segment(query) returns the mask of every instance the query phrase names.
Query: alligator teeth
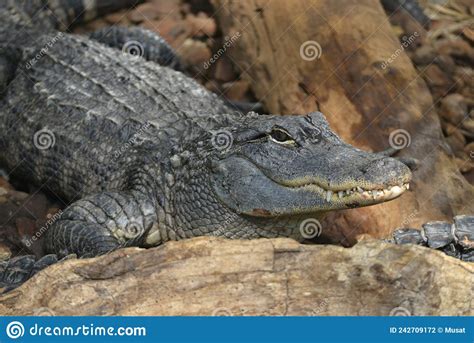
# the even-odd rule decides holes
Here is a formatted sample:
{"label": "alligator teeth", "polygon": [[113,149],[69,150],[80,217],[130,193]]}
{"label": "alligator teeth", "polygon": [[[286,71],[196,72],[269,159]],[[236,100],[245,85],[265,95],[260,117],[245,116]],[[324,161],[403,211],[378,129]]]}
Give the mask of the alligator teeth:
{"label": "alligator teeth", "polygon": [[[350,189],[337,191],[337,197],[340,199],[351,195],[355,193],[359,193],[359,196],[365,199],[371,199],[376,200],[381,198],[384,199],[391,199],[401,194],[404,190],[409,189],[409,184],[404,184],[399,186],[394,186],[388,189],[372,190],[365,190],[361,187],[355,187]],[[328,190],[325,194],[326,199],[327,203],[331,201],[332,197],[335,192]]]}
{"label": "alligator teeth", "polygon": [[327,191],[326,197],[326,201],[329,202],[330,202],[332,195],[332,191]]}

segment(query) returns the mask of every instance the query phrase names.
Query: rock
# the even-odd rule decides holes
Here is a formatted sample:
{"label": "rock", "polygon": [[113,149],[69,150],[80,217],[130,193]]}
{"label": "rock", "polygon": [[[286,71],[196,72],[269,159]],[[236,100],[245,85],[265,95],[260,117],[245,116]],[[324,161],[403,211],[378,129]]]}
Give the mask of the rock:
{"label": "rock", "polygon": [[114,12],[105,16],[104,15],[104,19],[108,24],[113,25],[118,25],[127,26],[129,25],[128,16],[129,11],[128,10],[124,10],[122,11]]}
{"label": "rock", "polygon": [[446,136],[446,140],[452,149],[453,153],[457,156],[461,153],[462,155],[464,152],[464,147],[466,143],[465,137],[458,131],[460,130],[456,130],[453,134],[447,137]]}
{"label": "rock", "polygon": [[463,128],[469,132],[474,134],[474,119],[468,118],[470,119],[465,119],[462,123],[462,128]]}
{"label": "rock", "polygon": [[460,172],[464,174],[468,173],[473,169],[474,165],[473,163],[471,163],[467,155],[464,155],[462,158],[456,157],[455,160],[456,163]]}
{"label": "rock", "polygon": [[3,178],[1,176],[0,179],[0,188],[2,188],[7,191],[10,190],[14,190],[13,186],[11,186],[9,182]]}
{"label": "rock", "polygon": [[25,218],[21,217],[16,219],[16,226],[21,240],[24,241],[29,241],[31,237],[35,234],[36,230],[36,222],[33,220],[29,218]]}
{"label": "rock", "polygon": [[193,36],[198,37],[207,36],[212,37],[216,33],[217,27],[216,23],[214,19],[209,17],[205,13],[200,12],[197,16],[191,14],[186,17],[186,21],[192,26]]}
{"label": "rock", "polygon": [[248,81],[244,80],[237,80],[237,81],[226,83],[222,85],[223,89],[225,95],[228,99],[236,101],[240,101],[244,100],[245,94],[249,91],[250,87]]}
{"label": "rock", "polygon": [[210,80],[205,83],[205,85],[206,89],[217,94],[221,94],[222,92],[222,90],[219,83],[214,80]]}
{"label": "rock", "polygon": [[459,125],[463,121],[467,115],[467,105],[464,97],[460,94],[453,93],[448,95],[442,99],[440,105],[439,112],[442,118],[455,125]]}
{"label": "rock", "polygon": [[142,26],[149,30],[157,33],[163,37],[172,47],[178,50],[181,46],[185,40],[191,36],[192,32],[189,26],[184,20],[170,18],[168,17],[161,20],[147,21],[143,22]]}
{"label": "rock", "polygon": [[41,218],[45,216],[46,215],[49,204],[50,204],[46,196],[42,193],[35,193],[28,197],[24,203],[22,203],[22,207],[26,210],[35,218]]}
{"label": "rock", "polygon": [[232,315],[389,315],[394,309],[402,307],[411,315],[473,315],[472,288],[474,281],[474,264],[463,262],[437,251],[414,245],[395,245],[373,240],[366,240],[349,249],[330,245],[302,245],[290,239],[263,239],[243,241],[204,237],[175,242],[170,242],[161,247],[149,249],[127,248],[93,259],[68,260],[52,266],[41,272],[17,289],[0,297],[0,315],[30,315],[42,307],[57,315],[218,315],[223,312]]}
{"label": "rock", "polygon": [[178,50],[180,56],[185,64],[190,65],[196,66],[199,68],[203,67],[205,63],[209,61],[211,57],[211,51],[204,42],[196,40],[190,39],[186,39],[182,45]]}
{"label": "rock", "polygon": [[446,38],[436,42],[436,49],[440,55],[450,55],[454,57],[454,58],[458,58],[469,61],[474,61],[474,50],[469,43],[462,39],[456,39],[454,40],[450,38]]}
{"label": "rock", "polygon": [[412,58],[415,64],[420,65],[427,65],[432,63],[435,59],[437,55],[433,47],[429,45],[423,45],[415,51]]}
{"label": "rock", "polygon": [[446,95],[450,91],[454,88],[456,83],[452,76],[443,71],[440,67],[435,64],[432,64],[421,70],[423,73],[423,77],[427,83],[432,93],[434,98],[440,98]]}
{"label": "rock", "polygon": [[236,73],[234,72],[233,67],[231,61],[225,56],[223,56],[219,58],[215,64],[215,67],[214,78],[222,82],[229,82],[235,80],[237,77]]}
{"label": "rock", "polygon": [[151,2],[155,8],[156,11],[160,13],[162,17],[167,16],[169,16],[173,14],[179,14],[180,7],[181,3],[181,0],[152,0]]}
{"label": "rock", "polygon": [[464,150],[469,157],[474,161],[474,142],[471,142],[465,146]]}
{"label": "rock", "polygon": [[154,20],[160,17],[160,12],[156,4],[150,3],[144,3],[139,5],[136,8],[130,12],[128,16],[129,20],[134,23],[140,23],[144,21],[150,20]]}
{"label": "rock", "polygon": [[472,43],[474,43],[474,29],[471,28],[467,26],[462,29],[462,31],[463,35]]}

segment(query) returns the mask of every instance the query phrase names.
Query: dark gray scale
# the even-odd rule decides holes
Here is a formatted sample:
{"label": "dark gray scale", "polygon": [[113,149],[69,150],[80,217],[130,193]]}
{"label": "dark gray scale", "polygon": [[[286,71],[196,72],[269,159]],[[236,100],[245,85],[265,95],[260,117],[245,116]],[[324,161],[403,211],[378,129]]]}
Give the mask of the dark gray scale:
{"label": "dark gray scale", "polygon": [[465,249],[474,249],[474,216],[470,215],[462,215],[454,217],[454,222],[455,228],[454,232],[457,243]]}
{"label": "dark gray scale", "polygon": [[423,224],[421,230],[410,228],[397,229],[393,234],[393,242],[397,244],[413,244],[427,246],[431,248],[440,250],[448,255],[465,261],[474,262],[474,215],[459,215],[454,218],[454,224],[440,221],[434,221]]}
{"label": "dark gray scale", "polygon": [[429,222],[422,225],[424,236],[426,237],[428,246],[434,249],[438,249],[446,246],[450,244],[454,241],[454,237],[452,233],[452,224],[446,222],[438,221]]}
{"label": "dark gray scale", "polygon": [[403,229],[398,229],[393,233],[393,237],[396,244],[409,244],[422,245],[426,245],[426,241],[422,235],[420,230],[411,228],[401,228]]}
{"label": "dark gray scale", "polygon": [[470,249],[470,250],[463,253],[461,255],[460,259],[467,262],[474,262],[474,249]]}

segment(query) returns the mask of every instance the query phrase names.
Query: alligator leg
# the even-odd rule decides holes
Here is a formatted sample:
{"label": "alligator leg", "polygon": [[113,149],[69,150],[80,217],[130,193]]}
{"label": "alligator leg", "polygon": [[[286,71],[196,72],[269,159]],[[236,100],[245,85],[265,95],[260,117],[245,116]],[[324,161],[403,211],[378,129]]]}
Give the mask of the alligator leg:
{"label": "alligator leg", "polygon": [[396,230],[393,234],[393,241],[397,244],[417,244],[440,250],[451,256],[458,258],[465,261],[474,262],[474,216],[461,215],[454,218],[454,224],[439,221],[435,222],[430,222],[423,225],[421,230],[406,228]]}
{"label": "alligator leg", "polygon": [[71,254],[75,254],[79,257],[91,257],[100,255],[121,247],[140,245],[145,234],[151,227],[157,223],[157,219],[155,207],[152,201],[141,193],[130,190],[130,192],[104,192],[86,197],[70,205],[46,233],[46,251],[62,257]]}
{"label": "alligator leg", "polygon": [[90,34],[90,38],[108,46],[119,49],[127,53],[145,58],[146,60],[155,62],[161,65],[170,67],[176,70],[181,70],[181,64],[176,53],[166,41],[161,37],[153,32],[140,27],[129,27],[113,26],[97,30]]}
{"label": "alligator leg", "polygon": [[140,193],[131,191],[129,192],[105,192],[83,198],[69,206],[46,233],[45,240],[46,251],[50,253],[36,262],[34,256],[20,256],[0,264],[0,286],[6,291],[16,288],[40,270],[56,262],[58,258],[65,258],[72,254],[82,257],[91,257],[101,255],[121,247],[140,245],[144,235],[157,221],[154,203]]}

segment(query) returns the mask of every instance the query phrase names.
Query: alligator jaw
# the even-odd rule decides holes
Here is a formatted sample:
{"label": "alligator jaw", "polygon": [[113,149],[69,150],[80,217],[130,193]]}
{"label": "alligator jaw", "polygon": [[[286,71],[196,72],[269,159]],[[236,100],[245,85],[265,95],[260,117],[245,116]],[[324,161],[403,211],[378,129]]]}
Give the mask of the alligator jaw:
{"label": "alligator jaw", "polygon": [[397,198],[407,190],[409,189],[409,183],[404,183],[406,184],[397,185],[384,188],[374,189],[365,189],[359,186],[347,189],[333,190],[329,190],[317,184],[306,184],[302,186],[290,187],[291,188],[311,191],[319,194],[325,199],[327,203],[352,203],[361,201],[367,205],[371,204],[375,204],[391,200]]}

